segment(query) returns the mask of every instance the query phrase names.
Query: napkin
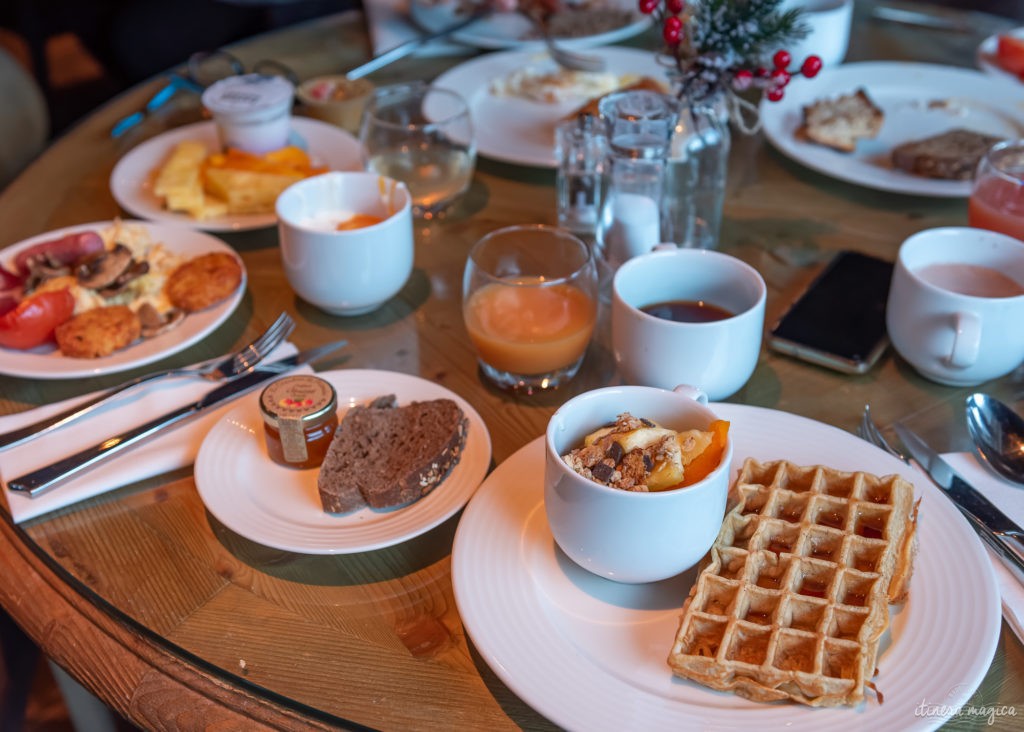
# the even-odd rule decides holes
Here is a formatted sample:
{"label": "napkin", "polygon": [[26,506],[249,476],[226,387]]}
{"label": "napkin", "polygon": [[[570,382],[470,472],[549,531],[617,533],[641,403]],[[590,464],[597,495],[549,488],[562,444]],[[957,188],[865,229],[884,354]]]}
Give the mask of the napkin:
{"label": "napkin", "polygon": [[[33,498],[7,489],[6,482],[95,444],[107,437],[139,425],[164,413],[197,400],[220,384],[196,377],[175,377],[138,388],[114,399],[77,421],[20,445],[0,452],[0,475],[4,480],[2,496],[15,523],[19,523],[125,485],[193,464],[205,435],[224,414],[238,404],[238,399],[228,401],[194,418],[161,433],[71,480]],[[86,400],[91,394],[0,418],[0,433],[24,426]],[[277,347],[265,360],[271,362],[298,352],[293,344],[286,342]],[[312,369],[307,366],[297,368],[290,373],[311,373]]]}
{"label": "napkin", "polygon": [[[1024,525],[1024,489],[996,475],[978,461],[972,453],[952,453],[943,456],[947,461],[963,478],[986,497],[1009,517],[1020,525]],[[1004,565],[998,557],[987,546],[1000,591],[1003,616],[1019,639],[1024,643],[1024,587]]]}
{"label": "napkin", "polygon": [[[405,42],[420,37],[426,32],[413,21],[410,15],[411,3],[415,0],[365,0],[363,7],[370,34],[375,57]],[[475,49],[468,46],[443,39],[439,39],[426,44],[415,51],[413,55],[426,56],[439,56],[475,53]]]}

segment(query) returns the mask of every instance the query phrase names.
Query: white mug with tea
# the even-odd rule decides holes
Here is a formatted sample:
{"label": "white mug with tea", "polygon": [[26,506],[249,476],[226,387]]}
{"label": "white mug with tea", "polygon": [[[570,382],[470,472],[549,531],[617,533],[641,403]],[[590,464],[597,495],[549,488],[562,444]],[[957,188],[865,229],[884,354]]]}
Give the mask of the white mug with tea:
{"label": "white mug with tea", "polygon": [[1024,242],[999,233],[967,227],[946,227],[922,231],[908,238],[901,247],[891,283],[886,317],[889,336],[896,351],[926,378],[943,384],[959,386],[976,385],[1012,372],[1024,359]]}
{"label": "white mug with tea", "polygon": [[766,288],[763,278],[753,267],[734,257],[716,251],[670,248],[637,256],[624,263],[614,276],[611,313],[613,353],[625,383],[671,389],[686,383],[702,390],[714,401],[731,396],[747,382],[757,365],[763,336]]}

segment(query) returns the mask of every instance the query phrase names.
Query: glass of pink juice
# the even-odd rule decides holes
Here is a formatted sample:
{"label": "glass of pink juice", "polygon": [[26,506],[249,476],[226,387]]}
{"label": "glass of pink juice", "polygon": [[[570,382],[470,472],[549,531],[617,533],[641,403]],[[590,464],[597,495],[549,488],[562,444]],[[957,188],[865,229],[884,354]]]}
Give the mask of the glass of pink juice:
{"label": "glass of pink juice", "polygon": [[969,201],[968,219],[971,226],[991,230],[1024,240],[1024,140],[1001,142],[992,147],[979,163]]}
{"label": "glass of pink juice", "polygon": [[469,336],[477,351],[479,366],[487,378],[500,388],[528,393],[556,388],[575,376],[582,363],[597,317],[597,275],[596,264],[588,246],[568,231],[544,225],[523,225],[503,228],[486,235],[473,246],[466,264],[463,285],[463,315]]}

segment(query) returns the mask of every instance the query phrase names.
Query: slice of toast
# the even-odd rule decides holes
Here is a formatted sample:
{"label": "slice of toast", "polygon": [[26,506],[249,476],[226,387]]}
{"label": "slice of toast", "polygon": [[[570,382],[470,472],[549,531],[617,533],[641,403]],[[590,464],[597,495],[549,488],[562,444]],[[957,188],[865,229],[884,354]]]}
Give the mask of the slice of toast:
{"label": "slice of toast", "polygon": [[864,89],[859,89],[855,92],[830,99],[822,99],[803,107],[803,124],[797,131],[798,137],[847,153],[855,151],[858,140],[874,138],[880,130],[884,120],[884,112],[870,98]]}
{"label": "slice of toast", "polygon": [[917,175],[933,178],[953,180],[968,180],[972,178],[979,161],[992,146],[1001,140],[1001,138],[961,128],[956,128],[943,133],[919,140],[908,141],[894,148],[891,155],[893,164],[896,168]]}
{"label": "slice of toast", "polygon": [[399,408],[392,397],[376,400],[368,406],[355,406],[346,413],[331,443],[318,477],[318,490],[324,510],[331,513],[344,513],[367,505],[378,509],[403,505],[421,498],[440,485],[460,459],[468,428],[468,421],[456,403],[449,399],[414,402]]}

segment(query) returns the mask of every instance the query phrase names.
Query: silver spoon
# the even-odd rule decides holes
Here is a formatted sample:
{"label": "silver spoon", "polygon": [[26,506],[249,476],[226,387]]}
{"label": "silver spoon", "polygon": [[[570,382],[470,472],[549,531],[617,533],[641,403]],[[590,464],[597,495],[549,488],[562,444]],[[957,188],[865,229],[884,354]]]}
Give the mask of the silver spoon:
{"label": "silver spoon", "polygon": [[1008,406],[997,399],[984,393],[976,393],[969,396],[966,401],[966,419],[968,430],[979,453],[993,470],[1010,481],[1024,485],[1024,419]]}

